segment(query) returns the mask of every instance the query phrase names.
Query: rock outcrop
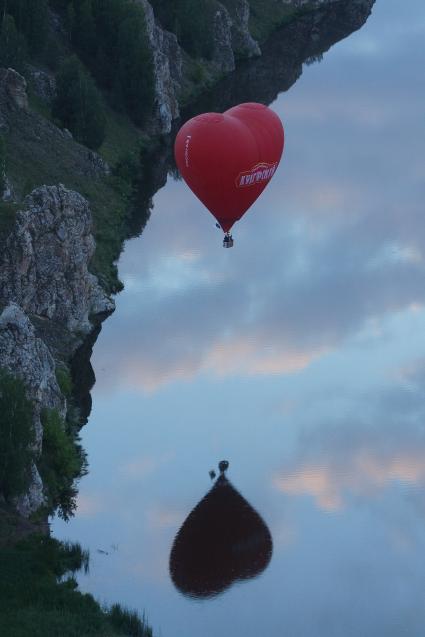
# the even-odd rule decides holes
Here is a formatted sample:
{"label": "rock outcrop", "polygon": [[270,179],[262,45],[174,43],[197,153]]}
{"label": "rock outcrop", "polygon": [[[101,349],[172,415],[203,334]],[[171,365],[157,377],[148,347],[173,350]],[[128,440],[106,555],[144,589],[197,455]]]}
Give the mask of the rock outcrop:
{"label": "rock outcrop", "polygon": [[[153,10],[148,0],[135,0],[142,5],[145,12],[148,38],[152,49],[155,85],[155,109],[152,128],[160,133],[170,133],[172,126],[172,122],[180,117],[179,102],[179,95],[184,92],[188,82],[186,61],[188,56],[180,47],[175,35],[161,28],[156,22]],[[258,57],[262,52],[258,43],[252,36],[249,29],[250,7],[248,0],[216,0],[216,9],[211,26],[213,41],[211,60],[201,60],[209,83],[234,71],[238,59]],[[365,5],[365,0],[281,0],[281,3],[293,9],[319,9],[334,5],[358,7]]]}
{"label": "rock outcrop", "polygon": [[87,270],[96,246],[91,231],[91,215],[87,201],[80,194],[60,186],[43,186],[35,190],[25,199],[23,208],[17,215],[15,226],[8,238],[0,259],[0,299],[4,302],[16,302],[28,313],[63,324],[70,332],[87,334],[91,329],[90,316],[111,311],[115,307],[98,283],[97,278]]}
{"label": "rock outcrop", "polygon": [[[201,95],[199,99],[183,111],[182,116],[185,120],[207,110],[222,112],[239,103],[254,101],[268,104],[275,100],[280,92],[288,90],[302,74],[304,64],[321,59],[324,53],[337,42],[363,26],[371,13],[375,0],[318,0],[317,10],[307,12],[296,20],[290,22],[274,32],[263,45],[261,55],[253,59],[247,64],[240,65],[235,72],[219,81],[210,90]],[[293,5],[298,0],[290,0],[289,4]]]}
{"label": "rock outcrop", "polygon": [[[33,416],[33,423],[35,435],[35,451],[37,455],[41,452],[43,432],[40,416],[43,408],[55,408],[64,417],[66,412],[66,402],[59,388],[55,373],[55,362],[46,344],[36,336],[35,330],[29,318],[17,304],[11,302],[0,315],[0,355],[1,367],[20,378],[25,384],[27,396],[33,403],[34,407]],[[39,508],[44,502],[43,485],[35,464],[32,468],[32,480],[28,492],[19,498],[16,503],[17,508],[21,515],[27,516]]]}
{"label": "rock outcrop", "polygon": [[50,105],[56,97],[57,88],[57,84],[55,76],[51,71],[47,71],[43,69],[40,69],[28,64],[27,67],[27,71],[30,77],[30,82],[33,90],[36,95]]}
{"label": "rock outcrop", "polygon": [[155,110],[154,117],[159,126],[160,132],[168,134],[171,130],[172,121],[179,116],[179,109],[177,96],[180,90],[183,78],[182,63],[182,52],[178,44],[176,36],[172,33],[162,29],[155,21],[153,9],[147,0],[137,0],[143,7],[145,14],[147,35],[152,50],[155,86]]}
{"label": "rock outcrop", "polygon": [[[57,409],[62,417],[66,416],[67,404],[57,383],[55,357],[69,360],[85,336],[95,330],[90,318],[113,310],[114,304],[105,294],[95,277],[87,269],[96,247],[91,232],[91,215],[87,201],[77,193],[61,185],[37,188],[25,199],[23,208],[17,215],[15,224],[6,241],[0,260],[0,305],[4,308],[0,316],[0,366],[22,379],[25,385],[28,398],[34,403],[35,453],[41,453],[43,431],[40,416],[44,408]],[[28,516],[39,508],[44,502],[43,485],[35,464],[32,468],[32,480],[29,490],[15,502],[20,515]]]}
{"label": "rock outcrop", "polygon": [[232,22],[231,30],[232,44],[233,51],[236,58],[249,58],[257,56],[261,54],[261,50],[259,44],[252,36],[249,30],[249,26],[250,8],[247,0],[232,0],[224,3],[230,15]]}
{"label": "rock outcrop", "polygon": [[0,68],[0,92],[3,92],[6,96],[10,106],[25,110],[28,109],[27,84],[25,78],[13,69],[9,68],[8,69]]}
{"label": "rock outcrop", "polygon": [[[155,100],[154,127],[162,133],[170,133],[172,126],[172,122],[180,116],[178,97],[185,83],[185,67],[184,62],[188,55],[180,48],[176,35],[161,28],[156,22],[153,10],[148,0],[135,0],[142,5],[145,13],[147,34],[152,51],[154,72],[155,90]],[[242,57],[252,57],[260,54],[260,49],[257,42],[252,37],[248,29],[249,15],[249,7],[248,0],[225,1],[216,3],[217,7],[211,27],[213,35],[213,47],[212,58],[210,62],[203,61],[211,74],[218,76],[235,70],[235,59]]]}
{"label": "rock outcrop", "polygon": [[[68,131],[60,129],[50,121],[28,107],[27,84],[25,78],[12,69],[0,68],[0,133],[5,136],[9,155],[16,154],[26,158],[37,157],[40,164],[51,167],[49,176],[54,184],[59,182],[58,175],[63,175],[69,172],[75,176],[81,175],[88,178],[98,180],[111,173],[107,163],[96,153],[84,146],[74,141]],[[16,182],[11,185],[18,199],[22,194],[22,190]]]}
{"label": "rock outcrop", "polygon": [[235,69],[235,59],[232,44],[232,20],[226,8],[221,3],[217,3],[217,9],[215,13],[212,26],[213,40],[214,44],[212,58],[213,63],[219,73],[229,73]]}

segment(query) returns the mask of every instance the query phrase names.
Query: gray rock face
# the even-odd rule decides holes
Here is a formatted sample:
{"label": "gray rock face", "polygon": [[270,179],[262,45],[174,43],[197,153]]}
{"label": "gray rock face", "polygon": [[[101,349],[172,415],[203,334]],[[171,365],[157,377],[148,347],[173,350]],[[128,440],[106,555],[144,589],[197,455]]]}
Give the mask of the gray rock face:
{"label": "gray rock face", "polygon": [[6,174],[3,174],[4,187],[3,190],[1,197],[2,200],[7,202],[11,202],[15,201],[15,197],[16,198],[13,186],[10,180]]}
{"label": "gray rock face", "polygon": [[[13,146],[27,156],[31,156],[33,152],[44,161],[48,162],[52,155],[56,158],[57,174],[61,175],[70,168],[76,174],[80,174],[86,177],[97,179],[110,174],[110,169],[107,163],[96,153],[84,146],[73,141],[72,136],[66,129],[62,130],[37,113],[27,108],[28,100],[26,90],[27,86],[25,79],[12,69],[6,69],[0,68],[0,132],[7,134],[7,143],[9,148]],[[52,180],[60,181],[53,172],[50,176]]]}
{"label": "gray rock face", "polygon": [[91,230],[91,215],[87,201],[80,194],[60,186],[43,186],[33,191],[24,201],[24,209],[18,212],[15,227],[7,239],[4,251],[0,258],[0,299],[4,302],[16,302],[28,313],[64,324],[70,332],[88,333],[91,329],[90,316],[113,310],[114,305],[99,285],[96,277],[88,272],[88,265],[94,253],[95,245]]}
{"label": "gray rock face", "polygon": [[257,56],[261,54],[261,50],[257,41],[251,35],[249,29],[250,8],[247,0],[233,0],[229,3],[224,2],[230,15],[232,22],[231,34],[233,51],[236,57],[248,58]]}
{"label": "gray rock face", "polygon": [[[43,432],[40,416],[44,408],[56,408],[63,417],[66,412],[66,402],[58,386],[55,373],[55,363],[49,349],[41,339],[36,337],[34,328],[29,318],[16,303],[10,303],[0,315],[0,358],[1,366],[17,377],[21,378],[25,385],[27,396],[34,404],[33,424],[35,433],[35,450],[38,455],[41,451]],[[19,512],[26,517],[36,510],[44,503],[43,486],[37,468],[33,464],[31,485],[27,493],[17,499],[16,506]]]}
{"label": "gray rock face", "polygon": [[37,469],[36,465],[32,462],[31,471],[31,483],[27,492],[15,499],[15,506],[19,514],[24,517],[27,518],[33,513],[46,503],[46,498],[44,494],[43,482]]}
{"label": "gray rock face", "polygon": [[177,96],[182,80],[182,53],[175,35],[161,28],[156,24],[152,7],[147,0],[137,0],[143,7],[145,14],[147,34],[152,50],[154,70],[155,88],[155,118],[159,123],[160,132],[168,134],[171,130],[172,121],[179,116],[179,109]]}
{"label": "gray rock face", "polygon": [[232,72],[235,68],[235,59],[232,44],[232,28],[233,22],[225,6],[218,2],[212,26],[214,45],[212,59],[214,64],[219,72],[223,73]]}
{"label": "gray rock face", "polygon": [[[97,153],[91,150],[89,150],[87,154],[87,158],[91,165],[92,170],[94,174],[101,176],[109,176],[111,173],[111,169],[108,163]],[[72,133],[67,129],[63,129],[63,134],[67,137],[72,139]]]}
{"label": "gray rock face", "polygon": [[30,75],[30,81],[35,94],[49,104],[53,101],[56,96],[57,86],[55,77],[53,73],[34,67],[31,65],[27,65],[27,68]]}
{"label": "gray rock face", "polygon": [[0,91],[4,92],[8,98],[10,108],[16,108],[26,110],[28,109],[27,84],[25,78],[13,69],[9,68],[8,69],[0,68]]}
{"label": "gray rock face", "polygon": [[[136,0],[143,8],[145,13],[148,38],[151,46],[153,58],[155,85],[155,110],[154,117],[160,133],[170,133],[172,122],[180,115],[177,97],[184,83],[184,67],[183,62],[185,55],[182,51],[175,35],[163,29],[156,23],[153,10],[148,0]],[[235,57],[252,57],[260,54],[260,48],[249,32],[248,26],[249,16],[249,5],[247,0],[236,0],[227,7],[227,3],[217,2],[217,8],[211,28],[213,33],[214,43],[212,58],[212,66],[215,73],[219,74],[231,72],[235,69]]]}

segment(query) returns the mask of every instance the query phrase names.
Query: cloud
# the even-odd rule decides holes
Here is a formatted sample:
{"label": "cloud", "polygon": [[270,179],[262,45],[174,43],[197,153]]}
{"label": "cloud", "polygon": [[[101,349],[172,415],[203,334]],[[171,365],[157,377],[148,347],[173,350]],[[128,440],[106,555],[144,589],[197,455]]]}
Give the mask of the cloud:
{"label": "cloud", "polygon": [[295,472],[278,474],[274,479],[274,486],[283,493],[293,496],[302,496],[307,495],[313,497],[320,508],[330,511],[334,511],[342,509],[346,500],[350,495],[370,497],[394,482],[418,486],[425,486],[425,446],[419,450],[406,452],[389,457],[382,457],[374,452],[366,450],[356,450],[351,454],[348,464],[341,465],[333,458],[323,459],[324,465],[306,464],[300,466]]}
{"label": "cloud", "polygon": [[368,406],[370,421],[339,420],[311,429],[303,429],[300,435],[298,450],[282,470],[275,473],[272,480],[274,487],[279,491],[289,496],[311,496],[319,508],[330,511],[339,511],[354,498],[371,499],[395,484],[423,489],[425,485],[425,432],[420,424],[425,416],[425,359],[419,359],[404,368],[402,374],[397,373],[392,378],[392,384],[375,391],[370,390],[356,399],[356,406],[359,402]]}

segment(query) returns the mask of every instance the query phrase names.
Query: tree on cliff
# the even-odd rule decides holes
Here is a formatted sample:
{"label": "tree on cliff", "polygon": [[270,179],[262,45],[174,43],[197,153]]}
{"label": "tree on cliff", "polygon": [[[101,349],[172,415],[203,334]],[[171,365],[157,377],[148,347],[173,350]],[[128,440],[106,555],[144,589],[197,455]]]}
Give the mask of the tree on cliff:
{"label": "tree on cliff", "polygon": [[23,69],[22,68],[26,52],[26,44],[24,38],[17,30],[14,18],[7,14],[3,14],[1,19],[0,40],[0,66],[7,68],[11,67],[19,71]]}
{"label": "tree on cliff", "polygon": [[57,76],[57,96],[54,102],[52,112],[54,117],[58,118],[64,126],[70,130],[78,141],[93,149],[99,148],[105,138],[106,122],[105,110],[102,98],[94,82],[75,55],[64,61]]}
{"label": "tree on cliff", "polygon": [[115,96],[117,100],[122,100],[124,106],[136,124],[142,124],[144,119],[151,112],[153,100],[154,88],[153,75],[149,71],[152,62],[150,49],[147,43],[144,20],[138,10],[129,14],[119,27],[117,45],[117,63],[115,89]]}
{"label": "tree on cliff", "polygon": [[30,401],[26,398],[24,384],[18,379],[13,377],[5,371],[0,368],[0,493],[8,501],[24,492],[30,484],[34,452],[32,448],[34,443],[34,432],[32,418],[33,409]]}
{"label": "tree on cliff", "polygon": [[182,47],[193,57],[199,57],[210,58],[213,48],[212,25],[218,6],[215,0],[174,0],[174,3],[167,0],[150,0],[156,16],[164,28],[175,33]]}
{"label": "tree on cliff", "polygon": [[25,36],[29,49],[32,53],[36,54],[40,53],[44,50],[46,43],[48,27],[47,14],[47,0],[0,0],[0,15],[4,17],[7,13],[14,18],[16,26],[19,32]]}
{"label": "tree on cliff", "polygon": [[50,0],[51,5],[61,12],[73,46],[100,86],[105,90],[113,105],[127,111],[136,124],[142,124],[152,111],[154,99],[154,80],[152,54],[147,35],[145,15],[142,5],[136,3],[131,0]]}

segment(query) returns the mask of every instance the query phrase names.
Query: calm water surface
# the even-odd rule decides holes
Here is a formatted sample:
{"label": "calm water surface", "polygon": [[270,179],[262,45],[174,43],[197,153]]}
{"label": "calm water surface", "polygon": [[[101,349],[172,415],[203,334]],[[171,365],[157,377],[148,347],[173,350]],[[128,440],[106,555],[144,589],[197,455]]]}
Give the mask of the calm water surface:
{"label": "calm water surface", "polygon": [[[320,63],[306,67],[298,82],[271,105],[286,124],[287,142],[283,164],[262,197],[234,230],[235,249],[222,250],[220,231],[184,184],[171,178],[155,196],[153,214],[142,236],[127,243],[118,268],[126,288],[117,298],[117,311],[105,324],[94,350],[93,364],[96,374],[92,414],[82,440],[89,454],[90,474],[81,481],[77,515],[70,523],[53,522],[55,536],[79,541],[92,552],[91,574],[80,578],[81,588],[108,602],[119,601],[146,614],[161,637],[269,636],[324,637],[422,636],[425,623],[425,227],[424,204],[425,6],[422,0],[378,0],[365,27],[333,47]],[[187,516],[212,486],[208,471],[224,458],[229,461],[228,479],[264,520],[273,539],[273,554],[267,568],[256,578],[235,583],[214,599],[196,600],[181,595],[170,579],[169,557],[175,535]],[[214,540],[214,531],[205,537],[205,552]]]}

